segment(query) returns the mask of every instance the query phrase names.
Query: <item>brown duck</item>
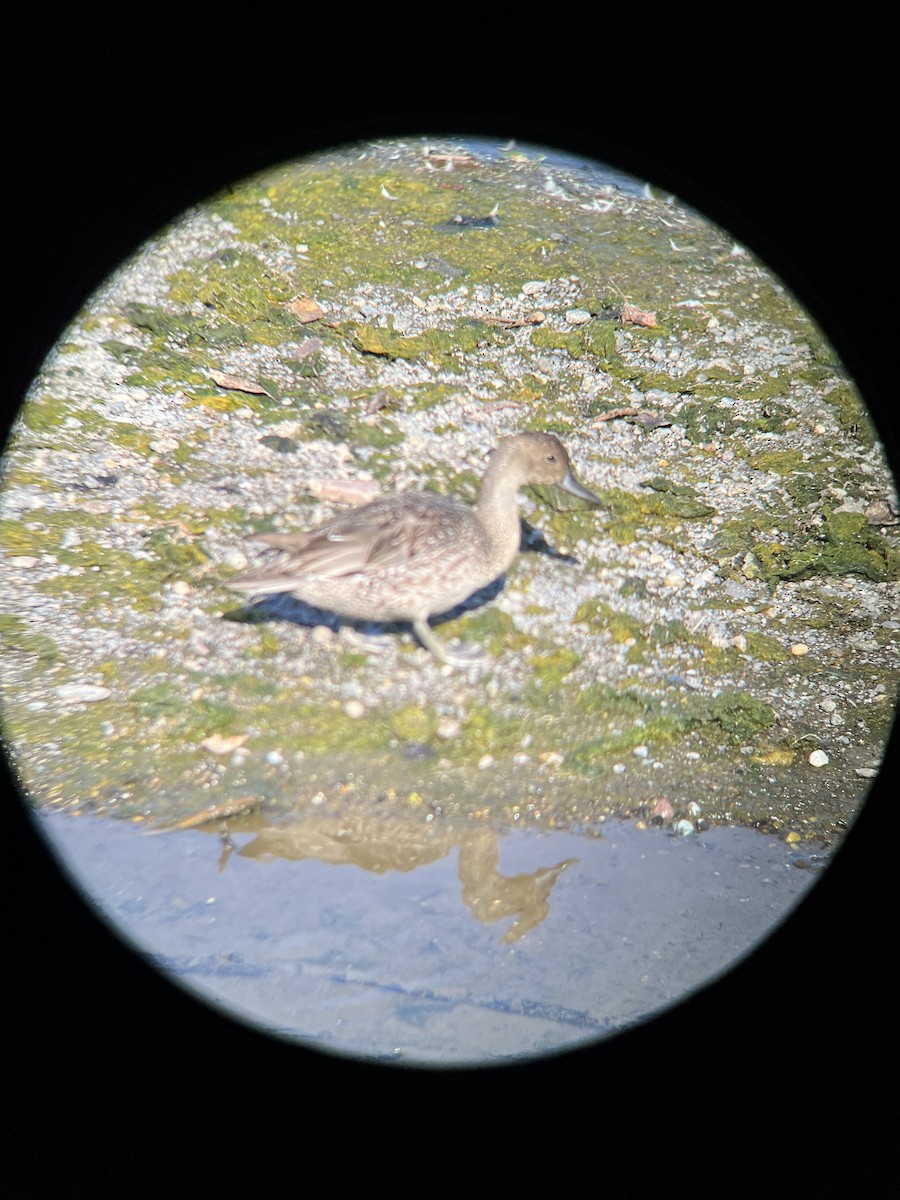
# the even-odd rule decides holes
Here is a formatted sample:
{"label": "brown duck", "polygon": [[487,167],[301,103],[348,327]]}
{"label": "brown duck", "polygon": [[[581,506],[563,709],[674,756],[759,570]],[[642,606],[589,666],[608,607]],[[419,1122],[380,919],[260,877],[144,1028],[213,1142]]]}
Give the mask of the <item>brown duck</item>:
{"label": "brown duck", "polygon": [[342,514],[306,533],[257,535],[257,539],[282,553],[271,565],[227,581],[230,588],[255,595],[287,592],[312,605],[357,620],[410,622],[419,640],[441,661],[463,666],[480,652],[477,648],[445,649],[427,624],[430,616],[448,611],[504,573],[514,560],[520,545],[517,489],[530,484],[555,484],[575,496],[595,505],[603,502],[574,478],[566,450],[556,437],[543,433],[520,433],[502,442],[491,454],[475,508],[429,492],[407,492],[380,499]]}

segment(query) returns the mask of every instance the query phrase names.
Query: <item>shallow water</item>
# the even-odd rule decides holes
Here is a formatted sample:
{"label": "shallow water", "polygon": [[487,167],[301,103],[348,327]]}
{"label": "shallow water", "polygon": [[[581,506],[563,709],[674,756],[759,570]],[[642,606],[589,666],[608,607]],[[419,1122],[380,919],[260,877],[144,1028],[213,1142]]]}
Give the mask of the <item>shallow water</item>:
{"label": "shallow water", "polygon": [[102,914],[160,969],[201,999],[283,1037],[366,1058],[421,1064],[493,1062],[569,1048],[605,1037],[668,1007],[723,972],[770,932],[814,884],[815,871],[798,869],[784,843],[743,828],[715,828],[688,839],[609,821],[602,837],[566,832],[472,830],[429,842],[412,829],[405,845],[395,826],[380,847],[371,831],[309,826],[234,834],[226,841],[196,830],[153,835],[128,823],[40,812],[35,820],[76,881],[84,881]]}

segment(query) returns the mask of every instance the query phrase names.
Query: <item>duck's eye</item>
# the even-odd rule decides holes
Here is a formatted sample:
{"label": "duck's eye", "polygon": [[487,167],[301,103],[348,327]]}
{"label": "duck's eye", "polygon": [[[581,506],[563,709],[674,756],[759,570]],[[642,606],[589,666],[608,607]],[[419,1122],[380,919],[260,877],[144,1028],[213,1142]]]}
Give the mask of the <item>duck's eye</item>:
{"label": "duck's eye", "polygon": [[556,461],[555,457],[556,456],[552,454],[548,454],[546,457],[546,461],[550,463],[554,463]]}

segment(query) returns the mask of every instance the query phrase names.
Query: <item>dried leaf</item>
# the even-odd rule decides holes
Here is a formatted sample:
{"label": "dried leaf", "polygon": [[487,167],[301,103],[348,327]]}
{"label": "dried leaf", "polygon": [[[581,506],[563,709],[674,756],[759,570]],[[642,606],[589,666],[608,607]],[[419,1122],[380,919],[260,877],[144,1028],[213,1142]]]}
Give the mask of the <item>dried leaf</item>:
{"label": "dried leaf", "polygon": [[632,416],[634,416],[640,411],[635,407],[628,407],[610,410],[598,415],[592,422],[592,427],[597,427],[603,423],[614,419]]}
{"label": "dried leaf", "polygon": [[217,755],[230,753],[243,745],[249,735],[239,735],[225,736],[215,733],[200,742],[201,747]]}
{"label": "dried leaf", "polygon": [[213,371],[209,371],[209,376],[217,385],[227,390],[236,390],[258,395],[267,395],[273,398],[271,393],[257,383],[246,380],[240,377]]}
{"label": "dried leaf", "polygon": [[880,499],[871,503],[865,510],[867,524],[883,526],[894,525],[900,522],[900,517],[889,500]]}
{"label": "dried leaf", "polygon": [[448,167],[453,168],[474,167],[478,165],[478,160],[469,154],[441,154],[428,152],[423,155],[426,162],[437,167]]}
{"label": "dried leaf", "polygon": [[373,395],[366,407],[365,412],[365,416],[370,416],[393,403],[393,397],[391,393],[388,389],[381,389]]}
{"label": "dried leaf", "polygon": [[261,802],[259,797],[252,795],[248,795],[203,809],[185,818],[173,825],[147,831],[151,835],[195,828],[216,820],[220,820],[239,815],[259,806]]}
{"label": "dried leaf", "polygon": [[313,300],[306,296],[298,296],[287,305],[289,311],[294,315],[304,324],[313,322],[322,318],[325,314],[324,310]]}
{"label": "dried leaf", "polygon": [[520,328],[530,325],[534,325],[542,323],[545,319],[545,314],[539,310],[535,310],[528,314],[523,318],[503,318],[487,316],[481,318],[485,323],[503,328],[510,329]]}
{"label": "dried leaf", "polygon": [[621,317],[623,321],[646,327],[657,327],[657,321],[655,313],[644,312],[636,306],[631,304],[622,304]]}
{"label": "dried leaf", "polygon": [[330,479],[312,480],[308,482],[307,487],[312,494],[324,500],[342,502],[358,505],[368,503],[381,493],[377,481],[360,479],[346,480],[331,478]]}
{"label": "dried leaf", "polygon": [[648,428],[668,427],[672,424],[671,420],[659,414],[641,410],[635,407],[628,407],[611,410],[598,415],[592,422],[592,427],[598,427],[603,423],[615,419],[623,418],[634,424],[638,424]]}

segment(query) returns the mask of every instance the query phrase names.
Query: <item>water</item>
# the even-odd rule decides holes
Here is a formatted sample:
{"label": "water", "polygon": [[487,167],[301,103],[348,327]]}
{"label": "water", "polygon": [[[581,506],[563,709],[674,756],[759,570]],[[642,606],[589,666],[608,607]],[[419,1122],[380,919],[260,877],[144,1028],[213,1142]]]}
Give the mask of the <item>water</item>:
{"label": "water", "polygon": [[499,836],[481,829],[428,840],[426,827],[410,825],[405,847],[396,826],[380,851],[370,829],[304,826],[231,835],[230,844],[206,832],[186,831],[155,835],[124,822],[42,813],[36,819],[54,849],[109,922],[165,973],[206,1002],[273,1033],[340,1053],[419,1064],[495,1062],[560,1050],[603,1038],[659,1012],[719,975],[769,933],[810,888],[816,874],[795,867],[785,844],[746,829],[716,828],[686,839],[611,821],[600,838],[569,832],[512,831]]}

